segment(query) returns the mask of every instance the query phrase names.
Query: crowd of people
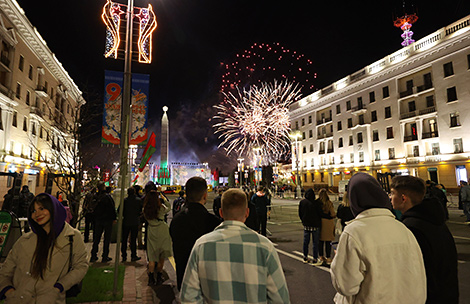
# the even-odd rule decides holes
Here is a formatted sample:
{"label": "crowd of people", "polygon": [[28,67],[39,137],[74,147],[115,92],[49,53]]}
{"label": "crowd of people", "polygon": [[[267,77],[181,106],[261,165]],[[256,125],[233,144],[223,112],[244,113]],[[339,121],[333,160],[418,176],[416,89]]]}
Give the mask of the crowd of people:
{"label": "crowd of people", "polygon": [[[458,303],[457,253],[453,238],[446,224],[447,197],[440,194],[443,190],[434,184],[412,176],[397,176],[392,179],[390,195],[386,193],[375,178],[365,173],[355,173],[350,180],[343,200],[336,211],[326,189],[320,189],[316,195],[314,189],[306,189],[304,198],[299,202],[298,213],[304,228],[303,254],[305,263],[330,267],[332,284],[336,291],[334,303]],[[199,302],[203,298],[205,302],[290,303],[289,294],[282,266],[274,246],[267,237],[267,220],[270,213],[271,199],[270,190],[260,185],[255,191],[220,188],[213,202],[213,214],[205,206],[208,199],[207,183],[202,177],[191,177],[172,204],[153,182],[148,182],[144,187],[134,186],[129,188],[123,206],[121,262],[127,262],[127,246],[130,245],[131,261],[138,261],[137,248],[146,249],[148,285],[154,286],[164,284],[163,266],[166,259],[173,256],[176,264],[177,287],[183,303]],[[5,298],[5,303],[16,303],[21,299],[37,299],[38,303],[65,303],[66,291],[82,280],[90,263],[98,262],[98,251],[104,263],[112,260],[109,254],[112,230],[117,218],[115,203],[103,182],[85,196],[82,214],[85,220],[84,236],[67,223],[70,219],[66,204],[56,197],[45,193],[28,196],[30,200],[24,211],[32,231],[23,235],[14,245],[0,271],[0,300]],[[470,217],[470,186],[462,183],[459,198],[466,216]],[[89,231],[93,230],[91,257],[88,263],[85,243],[90,241]],[[312,240],[313,260],[309,260],[309,247]],[[334,242],[338,229],[341,234],[338,243]],[[167,218],[170,211],[173,215],[169,225]],[[102,250],[98,250],[103,236]]]}

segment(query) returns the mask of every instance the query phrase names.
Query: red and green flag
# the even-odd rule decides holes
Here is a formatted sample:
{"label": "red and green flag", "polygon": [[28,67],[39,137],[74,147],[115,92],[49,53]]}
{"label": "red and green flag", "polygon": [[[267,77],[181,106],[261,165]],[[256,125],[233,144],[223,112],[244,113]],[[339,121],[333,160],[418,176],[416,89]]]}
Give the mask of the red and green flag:
{"label": "red and green flag", "polygon": [[149,161],[151,157],[156,150],[156,137],[153,131],[149,139],[143,154],[142,159],[140,165],[138,169],[141,173]]}

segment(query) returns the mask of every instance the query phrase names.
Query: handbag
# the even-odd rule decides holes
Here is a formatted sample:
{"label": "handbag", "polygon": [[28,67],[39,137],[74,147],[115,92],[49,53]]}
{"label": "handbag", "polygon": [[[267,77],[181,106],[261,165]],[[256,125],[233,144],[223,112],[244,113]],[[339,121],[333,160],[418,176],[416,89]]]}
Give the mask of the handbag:
{"label": "handbag", "polygon": [[[69,289],[66,292],[66,296],[67,298],[71,297],[75,297],[81,292],[82,288],[82,281],[80,281],[80,282],[74,285]],[[70,236],[69,237],[70,245],[69,264],[68,272],[70,272],[72,268],[73,254],[73,235],[72,235]]]}
{"label": "handbag", "polygon": [[335,225],[335,235],[340,236],[342,232],[343,228],[341,222],[341,220],[339,219],[337,219]]}

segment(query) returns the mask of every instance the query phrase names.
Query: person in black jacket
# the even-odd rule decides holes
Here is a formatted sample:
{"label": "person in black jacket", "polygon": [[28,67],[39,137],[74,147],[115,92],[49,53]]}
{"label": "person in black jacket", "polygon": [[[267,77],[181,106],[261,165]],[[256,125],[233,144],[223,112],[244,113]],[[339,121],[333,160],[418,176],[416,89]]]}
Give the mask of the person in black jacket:
{"label": "person in black jacket", "polygon": [[394,208],[402,212],[402,221],[410,230],[416,238],[420,246],[422,253],[426,271],[427,287],[427,304],[436,303],[453,303],[457,304],[459,300],[457,265],[457,252],[453,237],[445,223],[445,212],[440,202],[434,197],[425,197],[425,185],[423,180],[417,177],[411,176],[397,176],[392,179],[390,196]]}
{"label": "person in black jacket", "polygon": [[109,256],[109,247],[111,239],[112,229],[113,222],[115,222],[117,217],[116,214],[115,203],[111,196],[107,193],[105,184],[102,182],[97,185],[98,192],[97,194],[97,205],[95,209],[93,214],[95,222],[94,225],[93,239],[93,243],[90,262],[96,262],[98,259],[97,255],[98,253],[98,249],[102,234],[104,233],[104,237],[102,257],[102,262],[107,262],[112,260]]}
{"label": "person in black jacket", "polygon": [[214,215],[208,212],[205,206],[207,199],[207,184],[204,178],[198,177],[192,177],[187,181],[185,186],[186,192],[186,203],[184,209],[177,213],[171,222],[170,227],[170,233],[173,244],[173,252],[176,265],[177,283],[178,290],[180,289],[187,263],[194,244],[199,237],[214,230],[222,221]]}
{"label": "person in black jacket", "polygon": [[131,261],[137,261],[142,258],[137,256],[137,237],[138,229],[140,222],[140,218],[142,211],[142,202],[140,198],[135,195],[135,189],[131,187],[127,189],[128,197],[124,199],[124,204],[122,228],[122,236],[121,253],[123,263],[127,260],[127,242],[130,233],[130,237]]}
{"label": "person in black jacket", "polygon": [[213,203],[213,211],[215,216],[221,219],[221,217],[219,211],[221,208],[221,199],[223,192],[223,188],[222,188],[218,190],[218,195],[214,198]]}
{"label": "person in black jacket", "polygon": [[264,186],[259,186],[257,192],[252,196],[251,201],[255,206],[258,222],[259,226],[260,224],[259,232],[261,235],[266,236],[267,232],[267,219],[268,207],[270,206],[271,202],[267,195],[266,195]]}
{"label": "person in black jacket", "polygon": [[323,262],[318,259],[318,253],[320,233],[321,225],[322,203],[318,200],[315,199],[315,194],[313,189],[308,189],[305,193],[305,199],[301,200],[299,204],[299,216],[301,220],[304,227],[304,239],[303,246],[304,262],[307,263],[309,262],[308,255],[308,248],[310,241],[310,235],[312,236],[313,250],[313,256],[314,258],[312,262],[319,265]]}

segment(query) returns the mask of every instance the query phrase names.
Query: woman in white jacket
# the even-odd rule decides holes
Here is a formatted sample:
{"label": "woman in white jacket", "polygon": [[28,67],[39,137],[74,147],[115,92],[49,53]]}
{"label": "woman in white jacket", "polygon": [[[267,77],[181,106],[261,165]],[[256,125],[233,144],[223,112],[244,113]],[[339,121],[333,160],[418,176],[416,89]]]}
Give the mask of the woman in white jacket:
{"label": "woman in white jacket", "polygon": [[[82,280],[88,269],[85,246],[79,231],[73,228],[65,222],[66,212],[62,204],[54,197],[45,193],[36,196],[30,204],[28,212],[28,220],[32,231],[23,235],[14,245],[3,265],[0,268],[0,299],[5,299],[5,303],[48,303],[65,304],[66,291]],[[72,268],[69,272],[69,260],[71,245],[73,249]],[[70,240],[70,236],[73,236],[73,246]]]}
{"label": "woman in white jacket", "polygon": [[333,285],[336,290],[335,303],[381,303],[420,304],[426,302],[426,280],[424,264],[420,248],[413,234],[400,222],[396,220],[392,212],[390,200],[375,178],[365,173],[358,173],[353,176],[349,182],[348,194],[352,211],[355,217],[345,228],[340,238],[336,254],[331,265],[331,276]]}

